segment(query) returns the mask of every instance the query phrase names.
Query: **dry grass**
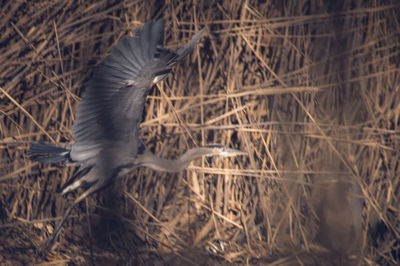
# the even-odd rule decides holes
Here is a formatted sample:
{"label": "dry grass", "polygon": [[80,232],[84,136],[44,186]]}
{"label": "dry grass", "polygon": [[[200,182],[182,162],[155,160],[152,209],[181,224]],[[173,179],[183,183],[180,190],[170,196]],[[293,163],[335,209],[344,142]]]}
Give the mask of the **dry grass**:
{"label": "dry grass", "polygon": [[[343,260],[364,265],[395,265],[400,255],[399,169],[400,153],[400,85],[399,81],[400,45],[399,6],[396,1],[344,1],[344,5],[324,4],[320,1],[274,1],[164,1],[49,1],[37,2],[14,0],[2,4],[0,22],[0,263],[11,265],[30,263],[49,264],[205,264],[236,264],[309,265],[339,264]],[[142,169],[89,199],[73,212],[52,252],[43,257],[37,255],[37,248],[48,237],[75,194],[64,198],[54,192],[72,175],[72,167],[42,165],[29,161],[26,154],[30,141],[73,142],[70,128],[84,87],[94,68],[107,54],[118,39],[152,17],[166,19],[166,42],[172,49],[184,43],[199,29],[205,27],[206,31],[199,47],[184,63],[177,67],[171,77],[152,91],[147,100],[141,138],[157,155],[171,158],[196,145],[218,143],[248,151],[249,157],[203,159],[192,163],[188,170],[178,175],[164,174]],[[344,213],[362,211],[362,221],[348,231],[361,235],[356,250],[349,255],[335,249],[333,255],[319,243],[341,243],[342,239],[319,239],[321,228],[331,228],[317,218],[318,211],[328,206],[335,193],[324,196],[326,188],[337,190],[337,198],[363,199],[362,210],[347,208]],[[328,183],[338,177],[359,189],[347,193]]]}

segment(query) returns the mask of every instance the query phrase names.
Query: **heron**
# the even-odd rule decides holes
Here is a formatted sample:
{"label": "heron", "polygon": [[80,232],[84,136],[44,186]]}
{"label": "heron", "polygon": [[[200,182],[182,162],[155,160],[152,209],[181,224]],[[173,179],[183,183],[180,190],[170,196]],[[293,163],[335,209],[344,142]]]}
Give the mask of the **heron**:
{"label": "heron", "polygon": [[195,34],[191,41],[175,51],[163,47],[164,37],[164,20],[150,20],[141,27],[134,31],[134,36],[123,36],[111,50],[110,54],[96,67],[83,95],[82,100],[77,109],[76,118],[72,127],[74,143],[65,148],[58,145],[32,142],[29,153],[31,159],[46,164],[63,163],[71,163],[76,165],[77,169],[72,177],[61,187],[61,194],[65,194],[80,188],[84,189],[81,195],[77,197],[67,209],[61,220],[44,246],[45,250],[49,250],[58,238],[62,227],[73,208],[84,199],[108,185],[117,178],[125,176],[137,167],[147,167],[157,171],[172,172],[178,172],[186,168],[191,161],[202,156],[221,156],[225,157],[247,154],[241,151],[218,144],[192,148],[188,150],[175,160],[161,158],[152,153],[138,137],[139,128],[146,98],[149,91],[156,83],[166,79],[172,68],[193,50],[200,40],[203,30]]}

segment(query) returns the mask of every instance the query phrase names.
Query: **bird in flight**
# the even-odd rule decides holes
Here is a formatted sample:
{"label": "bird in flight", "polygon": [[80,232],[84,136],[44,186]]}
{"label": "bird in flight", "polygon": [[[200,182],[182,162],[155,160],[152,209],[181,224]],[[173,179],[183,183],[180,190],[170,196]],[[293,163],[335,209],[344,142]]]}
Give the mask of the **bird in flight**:
{"label": "bird in flight", "polygon": [[164,20],[149,21],[135,31],[134,37],[125,36],[120,39],[116,46],[111,49],[111,53],[97,66],[78,107],[72,131],[75,142],[68,149],[43,143],[32,143],[29,154],[31,159],[47,164],[65,162],[74,163],[78,168],[74,175],[61,189],[62,194],[81,188],[86,189],[69,207],[51,237],[47,240],[44,249],[50,249],[58,237],[62,227],[73,208],[81,201],[93,193],[105,187],[118,177],[122,177],[137,167],[143,166],[159,171],[178,172],[186,168],[191,161],[202,156],[233,156],[246,154],[238,150],[225,147],[219,144],[193,148],[187,151],[176,160],[165,159],[155,156],[138,137],[139,126],[143,111],[146,97],[152,87],[158,82],[166,79],[174,66],[193,50],[200,40],[203,30],[194,35],[191,41],[176,51],[171,51],[163,46]]}

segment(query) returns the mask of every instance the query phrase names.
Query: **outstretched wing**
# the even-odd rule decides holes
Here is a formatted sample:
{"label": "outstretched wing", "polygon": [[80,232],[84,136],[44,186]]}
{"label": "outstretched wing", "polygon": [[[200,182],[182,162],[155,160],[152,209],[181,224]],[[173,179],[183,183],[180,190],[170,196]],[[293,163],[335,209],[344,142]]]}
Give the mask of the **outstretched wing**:
{"label": "outstretched wing", "polygon": [[93,143],[99,144],[117,141],[126,143],[127,147],[131,143],[137,145],[138,126],[140,122],[146,97],[150,88],[157,82],[166,78],[175,64],[194,49],[200,38],[202,31],[196,34],[190,42],[175,52],[169,50],[163,47],[163,38],[164,20],[148,21],[143,27],[136,30],[134,37],[124,36],[112,50],[109,56],[97,67],[92,78],[89,83],[81,103],[78,108],[75,122],[72,129],[75,142],[88,144]]}

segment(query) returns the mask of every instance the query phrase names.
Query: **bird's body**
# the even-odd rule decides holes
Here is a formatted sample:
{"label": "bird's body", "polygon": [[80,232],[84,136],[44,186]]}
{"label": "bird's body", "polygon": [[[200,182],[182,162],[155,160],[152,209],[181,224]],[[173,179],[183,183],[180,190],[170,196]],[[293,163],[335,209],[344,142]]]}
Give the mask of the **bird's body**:
{"label": "bird's body", "polygon": [[[134,166],[132,159],[145,151],[146,147],[138,138],[139,125],[142,115],[146,96],[153,85],[157,82],[166,78],[172,67],[186,55],[191,52],[200,39],[201,32],[197,33],[187,45],[175,52],[169,50],[163,47],[163,34],[164,24],[163,20],[147,22],[143,27],[136,30],[134,37],[124,36],[112,50],[109,56],[97,66],[84,94],[83,99],[78,108],[72,130],[75,142],[69,152],[64,152],[65,158],[74,162],[82,169],[86,169],[85,175],[71,178],[76,182],[69,182],[62,190],[63,194],[88,184],[94,185],[98,180],[111,179],[118,176],[117,170]],[[32,157],[44,155],[37,150],[40,145],[41,151],[45,150],[45,144],[32,144],[31,150]],[[51,163],[51,159],[47,157],[46,162]],[[60,162],[60,153],[56,157]]]}
{"label": "bird's body", "polygon": [[69,182],[65,184],[62,190],[63,194],[81,187],[88,189],[78,197],[66,212],[64,217],[48,242],[48,248],[57,237],[62,225],[74,206],[90,194],[102,188],[118,177],[124,175],[136,167],[144,166],[161,171],[177,172],[186,167],[191,160],[204,155],[211,155],[232,156],[237,155],[239,151],[227,148],[217,144],[212,146],[195,148],[188,151],[176,160],[169,160],[155,157],[138,138],[139,125],[142,115],[146,96],[153,85],[167,77],[173,66],[193,50],[199,41],[202,31],[198,32],[189,43],[174,52],[163,47],[163,34],[164,24],[163,20],[147,22],[143,27],[136,30],[134,37],[124,36],[112,50],[110,54],[95,70],[93,76],[89,82],[77,111],[72,130],[75,142],[71,146],[69,150],[42,143],[32,143],[30,153],[31,159],[47,163],[55,163],[66,161],[76,164],[79,168]]}
{"label": "bird's body", "polygon": [[188,45],[176,52],[171,51],[163,47],[163,36],[164,24],[162,20],[147,22],[143,27],[136,30],[134,37],[124,36],[112,50],[110,55],[97,67],[87,87],[82,101],[77,110],[77,116],[72,129],[75,142],[72,146],[70,156],[72,160],[80,162],[82,168],[91,167],[90,171],[84,176],[64,189],[63,193],[70,191],[80,186],[80,183],[85,182],[93,183],[98,179],[109,179],[117,176],[116,169],[122,169],[126,165],[130,165],[133,157],[144,152],[145,147],[138,138],[139,125],[142,115],[146,96],[155,82],[165,79],[173,66],[193,49],[200,39],[201,31],[196,35]]}

